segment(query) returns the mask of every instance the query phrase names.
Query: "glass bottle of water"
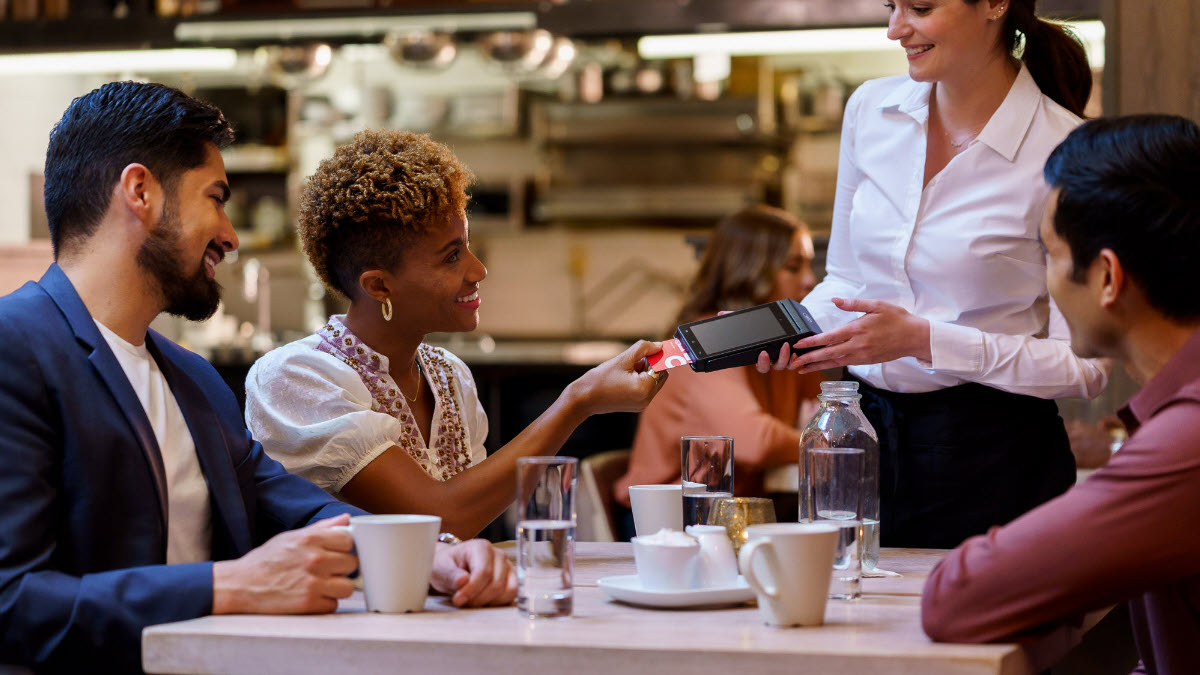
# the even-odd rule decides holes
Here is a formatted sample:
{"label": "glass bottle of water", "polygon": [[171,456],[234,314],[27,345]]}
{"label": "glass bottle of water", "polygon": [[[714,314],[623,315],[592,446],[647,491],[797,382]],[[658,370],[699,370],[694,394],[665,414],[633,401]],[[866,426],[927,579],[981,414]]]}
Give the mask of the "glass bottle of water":
{"label": "glass bottle of water", "polygon": [[808,472],[807,451],[813,448],[860,448],[864,450],[863,508],[861,515],[862,564],[864,569],[873,569],[877,566],[879,554],[879,455],[878,435],[861,410],[857,381],[829,381],[821,383],[820,408],[802,431],[800,443],[799,521],[810,522],[816,518],[812,502],[812,486]]}

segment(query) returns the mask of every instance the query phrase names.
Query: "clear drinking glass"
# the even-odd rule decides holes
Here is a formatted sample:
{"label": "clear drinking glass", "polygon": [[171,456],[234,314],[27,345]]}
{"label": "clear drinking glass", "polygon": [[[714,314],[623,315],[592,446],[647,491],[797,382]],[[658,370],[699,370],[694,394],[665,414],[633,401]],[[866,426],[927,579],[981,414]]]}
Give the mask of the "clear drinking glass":
{"label": "clear drinking glass", "polygon": [[681,465],[683,501],[683,525],[708,524],[709,514],[716,499],[733,497],[733,461],[734,441],[733,437],[711,436],[686,436],[681,438]]}
{"label": "clear drinking glass", "polygon": [[570,457],[532,457],[518,459],[517,476],[518,500],[517,547],[518,611],[530,618],[553,618],[570,617],[573,609],[573,583],[576,517],[575,500],[578,460]]}
{"label": "clear drinking glass", "polygon": [[812,497],[817,521],[837,526],[840,530],[831,579],[830,598],[855,600],[861,597],[862,553],[862,541],[859,535],[861,524],[864,463],[865,451],[857,448],[813,448],[808,453],[809,475],[812,481]]}
{"label": "clear drinking glass", "polygon": [[812,486],[803,457],[812,448],[846,447],[864,449],[864,462],[863,506],[861,511],[863,546],[863,567],[869,571],[877,566],[879,554],[879,453],[878,436],[862,411],[859,402],[858,381],[829,381],[821,383],[820,409],[803,429],[800,443],[799,520],[806,523],[815,519],[812,504]]}

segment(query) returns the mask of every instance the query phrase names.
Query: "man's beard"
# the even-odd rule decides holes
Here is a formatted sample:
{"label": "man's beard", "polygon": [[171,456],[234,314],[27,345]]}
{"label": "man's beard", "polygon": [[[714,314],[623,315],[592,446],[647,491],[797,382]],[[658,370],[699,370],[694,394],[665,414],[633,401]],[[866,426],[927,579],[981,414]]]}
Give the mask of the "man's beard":
{"label": "man's beard", "polygon": [[181,225],[173,198],[166,205],[162,216],[147,236],[137,254],[137,263],[157,282],[165,306],[164,311],[174,316],[179,316],[192,321],[202,321],[210,318],[219,306],[221,287],[216,281],[207,278],[206,265],[203,259],[199,268],[191,276],[182,276],[179,271],[179,261],[186,256],[180,245]]}

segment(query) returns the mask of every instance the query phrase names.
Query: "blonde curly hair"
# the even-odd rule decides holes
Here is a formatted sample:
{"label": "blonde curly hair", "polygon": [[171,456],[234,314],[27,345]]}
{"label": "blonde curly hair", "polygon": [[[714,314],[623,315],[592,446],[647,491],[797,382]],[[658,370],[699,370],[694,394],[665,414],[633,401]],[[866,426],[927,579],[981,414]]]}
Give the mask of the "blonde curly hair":
{"label": "blonde curly hair", "polygon": [[395,270],[407,249],[420,234],[464,211],[469,198],[466,191],[474,179],[470,171],[456,158],[448,147],[431,139],[428,135],[395,130],[359,132],[350,143],[338,147],[331,158],[324,160],[301,192],[298,225],[303,248],[323,282],[331,289],[353,300],[361,273],[370,269]]}

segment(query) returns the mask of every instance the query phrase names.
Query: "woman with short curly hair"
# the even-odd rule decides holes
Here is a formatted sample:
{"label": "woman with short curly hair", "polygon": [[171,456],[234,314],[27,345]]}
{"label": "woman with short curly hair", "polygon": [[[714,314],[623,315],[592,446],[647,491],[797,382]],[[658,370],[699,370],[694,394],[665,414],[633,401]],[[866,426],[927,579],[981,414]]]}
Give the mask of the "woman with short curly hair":
{"label": "woman with short curly hair", "polygon": [[268,453],[293,472],[306,477],[342,499],[374,513],[420,512],[442,516],[444,529],[465,538],[476,534],[507,507],[515,490],[515,468],[518,457],[554,454],[574,429],[592,413],[641,410],[662,386],[657,376],[645,371],[643,358],[659,348],[645,340],[575,380],[545,413],[489,459],[483,447],[488,425],[471,373],[463,362],[448,351],[422,343],[428,332],[467,332],[478,326],[479,288],[487,270],[469,248],[469,230],[465,209],[471,174],[446,147],[425,136],[401,131],[364,131],[322,163],[303,191],[298,224],[305,251],[325,284],[350,300],[349,309],[315,334],[268,353],[253,366],[247,378],[247,424]]}

